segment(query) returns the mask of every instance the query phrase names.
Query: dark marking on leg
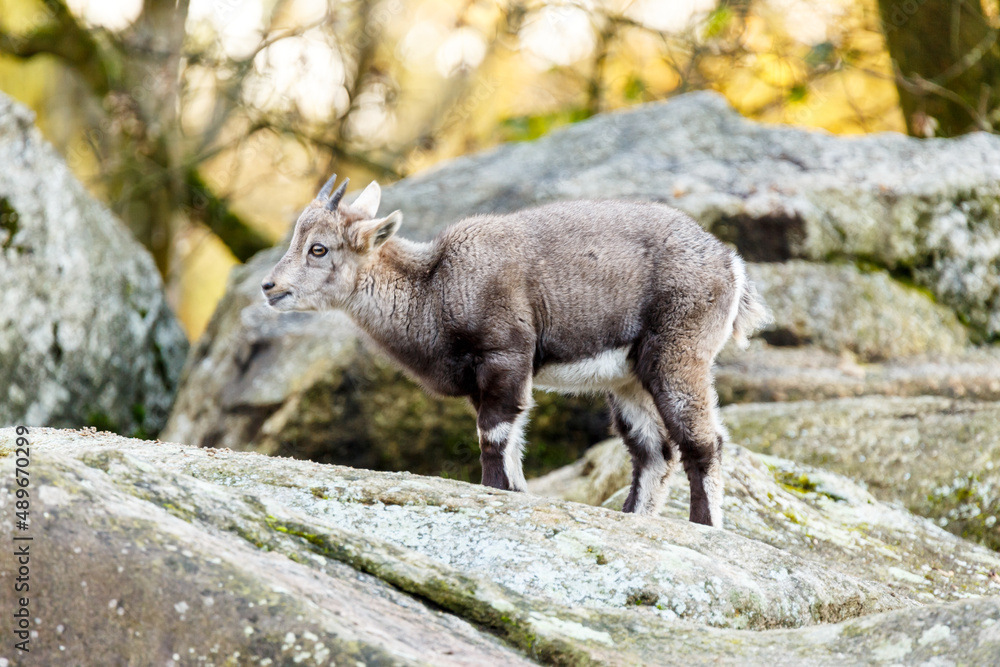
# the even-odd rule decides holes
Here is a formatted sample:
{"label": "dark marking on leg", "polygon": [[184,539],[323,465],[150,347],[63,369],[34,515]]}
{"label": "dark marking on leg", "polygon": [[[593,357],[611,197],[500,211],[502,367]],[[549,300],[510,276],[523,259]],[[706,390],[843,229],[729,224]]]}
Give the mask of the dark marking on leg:
{"label": "dark marking on leg", "polygon": [[667,481],[677,461],[668,438],[664,432],[651,398],[637,383],[634,388],[609,394],[608,399],[614,425],[631,456],[633,467],[632,482],[628,496],[623,506],[624,513],[654,514],[659,510],[666,493]]}

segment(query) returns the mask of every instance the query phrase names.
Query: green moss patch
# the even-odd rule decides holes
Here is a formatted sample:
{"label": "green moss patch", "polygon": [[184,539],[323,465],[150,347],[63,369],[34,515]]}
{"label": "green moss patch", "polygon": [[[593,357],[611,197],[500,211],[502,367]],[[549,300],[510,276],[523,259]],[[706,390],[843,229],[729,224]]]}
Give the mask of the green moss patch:
{"label": "green moss patch", "polygon": [[774,479],[785,489],[799,494],[816,493],[827,497],[835,501],[844,501],[844,498],[824,490],[806,475],[792,471],[782,470],[775,469],[774,472]]}
{"label": "green moss patch", "polygon": [[14,243],[15,237],[21,228],[20,223],[20,217],[17,211],[6,197],[0,197],[0,231],[5,232],[4,236],[0,242],[0,247],[4,250],[13,249],[20,254],[28,249]]}

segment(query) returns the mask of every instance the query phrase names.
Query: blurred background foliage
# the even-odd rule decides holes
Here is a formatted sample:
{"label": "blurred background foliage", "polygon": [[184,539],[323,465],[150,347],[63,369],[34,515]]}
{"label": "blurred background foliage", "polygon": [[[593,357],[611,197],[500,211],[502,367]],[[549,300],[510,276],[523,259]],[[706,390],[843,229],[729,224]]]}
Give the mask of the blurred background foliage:
{"label": "blurred background foliage", "polygon": [[742,114],[761,121],[814,127],[845,134],[894,130],[924,137],[993,130],[1000,122],[1000,58],[998,0],[352,0],[0,0],[0,89],[34,108],[43,133],[66,157],[73,171],[124,220],[153,254],[167,285],[169,298],[192,338],[200,334],[223,290],[230,266],[277,242],[331,171],[351,177],[356,188],[375,178],[384,183],[422,171],[440,161],[504,142],[529,140],[597,113],[701,89],[719,90]]}

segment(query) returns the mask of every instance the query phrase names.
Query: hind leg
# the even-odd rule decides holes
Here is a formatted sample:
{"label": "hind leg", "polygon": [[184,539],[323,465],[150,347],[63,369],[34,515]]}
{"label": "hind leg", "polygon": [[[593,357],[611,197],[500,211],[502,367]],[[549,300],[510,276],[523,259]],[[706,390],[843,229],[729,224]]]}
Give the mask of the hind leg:
{"label": "hind leg", "polygon": [[676,444],[690,484],[691,498],[689,517],[691,521],[722,528],[722,509],[723,487],[721,459],[724,436],[717,410],[717,398],[712,384],[711,361],[708,357],[699,358],[688,349],[672,345],[663,350],[655,350],[640,366],[643,372],[642,381],[650,393],[671,438]]}
{"label": "hind leg", "polygon": [[636,383],[632,386],[609,393],[608,400],[615,428],[622,438],[630,454],[633,465],[633,479],[629,494],[623,507],[623,511],[650,515],[658,512],[666,495],[667,481],[679,460],[677,449],[673,447],[651,396],[640,384]]}

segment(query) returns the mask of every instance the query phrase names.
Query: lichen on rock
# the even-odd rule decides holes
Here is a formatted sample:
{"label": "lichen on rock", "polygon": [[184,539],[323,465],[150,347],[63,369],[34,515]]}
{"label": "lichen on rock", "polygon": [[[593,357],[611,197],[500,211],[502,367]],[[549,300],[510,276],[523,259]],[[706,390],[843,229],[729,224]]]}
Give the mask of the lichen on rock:
{"label": "lichen on rock", "polygon": [[834,353],[813,344],[793,347],[775,347],[753,340],[748,350],[724,349],[714,373],[721,404],[819,400],[873,395],[906,397],[931,396],[992,402],[1000,401],[1000,347],[969,348],[952,355],[926,354],[877,362],[866,362],[847,350]]}

